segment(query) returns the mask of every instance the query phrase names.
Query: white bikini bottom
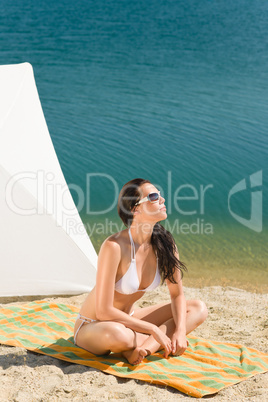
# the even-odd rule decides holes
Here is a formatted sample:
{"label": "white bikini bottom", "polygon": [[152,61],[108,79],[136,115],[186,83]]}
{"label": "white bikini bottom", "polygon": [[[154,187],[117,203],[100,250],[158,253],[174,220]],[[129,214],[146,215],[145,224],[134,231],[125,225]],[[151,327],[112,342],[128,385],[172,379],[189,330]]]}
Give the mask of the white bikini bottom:
{"label": "white bikini bottom", "polygon": [[[77,319],[80,319],[82,321],[77,330],[74,336],[74,344],[78,346],[76,342],[77,336],[79,332],[79,331],[84,324],[88,324],[99,321],[84,316],[79,313],[78,314]],[[132,316],[134,314],[134,310],[128,315]]]}

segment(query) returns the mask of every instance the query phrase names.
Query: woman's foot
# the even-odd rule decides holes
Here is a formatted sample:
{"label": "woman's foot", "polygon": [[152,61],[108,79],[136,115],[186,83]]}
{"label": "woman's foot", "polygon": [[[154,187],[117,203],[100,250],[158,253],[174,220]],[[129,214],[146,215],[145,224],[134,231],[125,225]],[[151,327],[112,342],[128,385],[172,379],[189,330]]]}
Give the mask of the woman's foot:
{"label": "woman's foot", "polygon": [[130,364],[135,365],[139,364],[147,355],[147,351],[141,347],[137,347],[134,349],[122,352],[122,355],[127,359]]}

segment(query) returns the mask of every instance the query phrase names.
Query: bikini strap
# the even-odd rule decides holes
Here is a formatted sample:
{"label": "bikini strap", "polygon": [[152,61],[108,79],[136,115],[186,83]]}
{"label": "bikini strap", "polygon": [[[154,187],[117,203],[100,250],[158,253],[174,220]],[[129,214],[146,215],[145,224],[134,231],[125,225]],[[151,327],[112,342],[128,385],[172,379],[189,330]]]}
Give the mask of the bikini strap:
{"label": "bikini strap", "polygon": [[129,235],[131,244],[131,259],[134,260],[135,260],[135,245],[131,234],[130,227],[128,231]]}

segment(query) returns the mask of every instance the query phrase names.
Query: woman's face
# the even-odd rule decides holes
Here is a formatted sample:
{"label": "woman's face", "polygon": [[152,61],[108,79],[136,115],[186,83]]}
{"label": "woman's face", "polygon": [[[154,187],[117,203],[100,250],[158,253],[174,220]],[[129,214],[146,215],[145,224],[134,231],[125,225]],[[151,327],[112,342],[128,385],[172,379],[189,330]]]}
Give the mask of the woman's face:
{"label": "woman's face", "polygon": [[[161,221],[167,218],[166,208],[164,202],[165,204],[165,199],[160,194],[160,198],[155,202],[147,201],[138,205],[135,210],[138,214],[135,214],[138,218],[139,221],[143,220],[148,222],[156,222]],[[141,195],[141,199],[147,196],[148,194],[159,191],[152,183],[146,183],[140,186]]]}

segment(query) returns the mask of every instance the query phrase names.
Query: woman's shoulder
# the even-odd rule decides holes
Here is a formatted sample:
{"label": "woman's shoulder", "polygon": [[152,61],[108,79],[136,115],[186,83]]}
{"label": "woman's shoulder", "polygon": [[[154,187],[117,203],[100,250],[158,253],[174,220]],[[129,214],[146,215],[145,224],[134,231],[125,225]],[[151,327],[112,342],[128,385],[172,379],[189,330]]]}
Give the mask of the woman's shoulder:
{"label": "woman's shoulder", "polygon": [[125,247],[127,243],[127,238],[128,234],[127,229],[126,229],[111,235],[105,239],[101,246],[101,249],[110,250],[115,252],[117,251],[118,252],[125,248]]}

